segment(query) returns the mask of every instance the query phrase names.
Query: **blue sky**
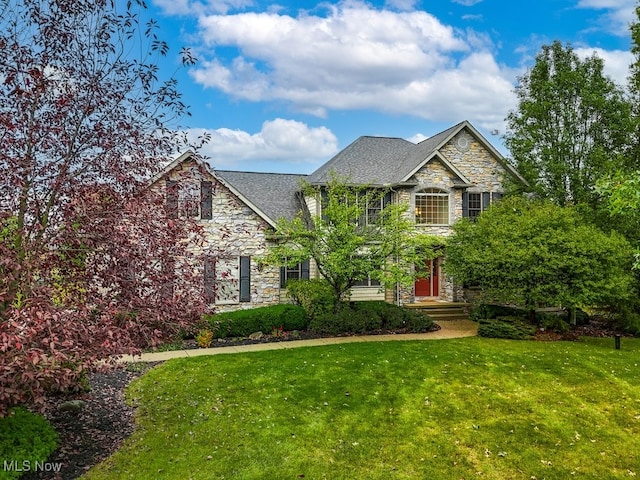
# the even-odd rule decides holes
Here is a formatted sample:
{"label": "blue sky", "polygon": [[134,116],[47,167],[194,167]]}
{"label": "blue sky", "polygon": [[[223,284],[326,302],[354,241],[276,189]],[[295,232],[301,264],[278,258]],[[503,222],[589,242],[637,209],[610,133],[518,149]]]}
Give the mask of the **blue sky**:
{"label": "blue sky", "polygon": [[216,169],[309,173],[361,135],[400,137],[417,142],[467,119],[507,156],[500,137],[505,131],[504,117],[517,106],[513,90],[519,76],[531,67],[540,47],[555,40],[569,43],[581,57],[597,52],[605,61],[605,70],[615,82],[624,85],[631,60],[628,23],[634,21],[636,0],[538,0],[524,3],[511,0],[395,0],[367,2],[356,0],[340,1],[196,0],[150,0],[150,10],[160,26],[159,36],[171,42],[172,54],[161,64],[165,74],[171,74],[178,64],[177,55],[182,46],[191,47],[199,61],[195,67],[178,70],[179,86],[193,115],[181,125],[194,134],[208,131],[213,140],[202,150]]}

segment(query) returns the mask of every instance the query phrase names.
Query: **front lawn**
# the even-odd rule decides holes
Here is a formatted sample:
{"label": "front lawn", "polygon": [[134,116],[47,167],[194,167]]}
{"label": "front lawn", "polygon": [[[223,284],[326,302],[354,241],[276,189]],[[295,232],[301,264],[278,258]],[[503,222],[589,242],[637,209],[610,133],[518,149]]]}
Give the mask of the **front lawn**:
{"label": "front lawn", "polygon": [[137,431],[115,455],[88,473],[89,479],[431,479],[619,479],[640,476],[640,339],[623,339],[622,350],[613,350],[613,339],[550,343],[470,338],[424,342],[361,343],[175,360],[164,363],[134,382],[128,389],[128,397],[139,406]]}

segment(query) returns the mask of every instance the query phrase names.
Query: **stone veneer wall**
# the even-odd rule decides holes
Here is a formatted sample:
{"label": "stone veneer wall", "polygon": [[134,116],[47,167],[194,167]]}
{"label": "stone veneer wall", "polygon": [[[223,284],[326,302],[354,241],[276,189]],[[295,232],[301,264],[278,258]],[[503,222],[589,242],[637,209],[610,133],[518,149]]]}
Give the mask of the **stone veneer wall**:
{"label": "stone veneer wall", "polygon": [[[469,133],[462,131],[438,151],[450,163],[456,167],[474,186],[467,189],[472,192],[503,192],[503,183],[506,171],[489,150],[488,150]],[[415,189],[404,189],[398,192],[399,201],[409,205],[408,216],[413,217],[415,208],[414,193],[427,188],[439,188],[450,192],[450,225],[429,226],[425,225],[416,225],[416,229],[422,233],[445,237],[451,234],[451,226],[454,222],[462,217],[462,189],[454,188],[455,175],[438,159],[434,158],[414,175],[410,180],[420,184]],[[440,281],[440,298],[449,301],[460,301],[464,299],[465,293],[461,286],[455,284],[441,272]],[[413,288],[403,288],[400,292],[400,297],[403,303],[409,303],[414,301]],[[456,145],[460,137],[465,139],[467,148],[461,149]]]}
{"label": "stone veneer wall", "polygon": [[[250,208],[241,201],[228,189],[218,181],[199,169],[195,163],[185,163],[173,170],[168,177],[183,184],[190,183],[197,187],[198,196],[197,201],[199,206],[200,181],[213,181],[212,220],[198,220],[204,231],[204,241],[203,245],[193,244],[192,251],[197,257],[207,255],[232,257],[251,256],[250,272],[251,280],[250,284],[251,302],[216,305],[215,310],[219,312],[250,308],[279,303],[279,267],[269,267],[259,268],[255,258],[266,254],[268,243],[266,232],[269,225]],[[194,266],[202,274],[204,268],[202,264]]]}

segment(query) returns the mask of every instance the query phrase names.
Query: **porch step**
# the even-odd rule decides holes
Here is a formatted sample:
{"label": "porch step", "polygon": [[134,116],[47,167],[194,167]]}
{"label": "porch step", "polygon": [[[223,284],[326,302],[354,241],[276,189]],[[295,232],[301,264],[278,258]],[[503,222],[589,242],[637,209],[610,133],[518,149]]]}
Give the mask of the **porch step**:
{"label": "porch step", "polygon": [[462,302],[419,302],[411,304],[406,304],[404,308],[419,310],[427,314],[435,321],[444,321],[469,320],[470,305]]}

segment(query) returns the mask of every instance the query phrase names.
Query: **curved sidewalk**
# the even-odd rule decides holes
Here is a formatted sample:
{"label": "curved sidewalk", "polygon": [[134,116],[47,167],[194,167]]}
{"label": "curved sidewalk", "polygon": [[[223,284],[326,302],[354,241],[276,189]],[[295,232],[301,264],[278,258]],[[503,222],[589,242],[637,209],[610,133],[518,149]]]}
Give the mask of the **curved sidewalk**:
{"label": "curved sidewalk", "polygon": [[478,323],[467,320],[455,320],[453,321],[442,321],[436,322],[441,326],[440,330],[426,333],[387,335],[371,335],[321,338],[308,340],[297,340],[211,348],[167,351],[163,352],[145,353],[138,356],[124,356],[120,361],[125,363],[138,362],[151,362],[162,361],[177,358],[236,353],[285,349],[348,343],[392,341],[427,340],[460,338],[473,336],[477,334]]}

